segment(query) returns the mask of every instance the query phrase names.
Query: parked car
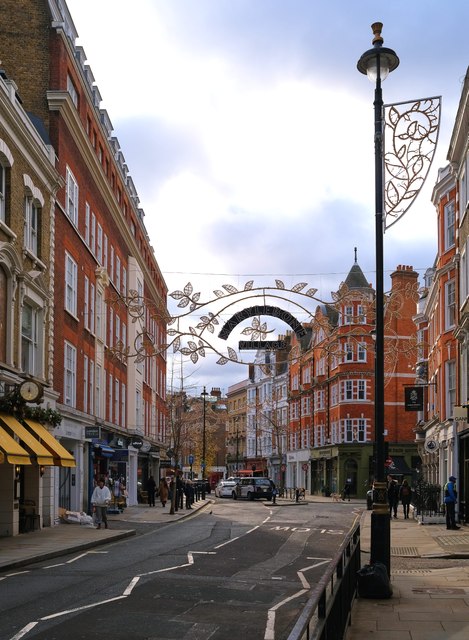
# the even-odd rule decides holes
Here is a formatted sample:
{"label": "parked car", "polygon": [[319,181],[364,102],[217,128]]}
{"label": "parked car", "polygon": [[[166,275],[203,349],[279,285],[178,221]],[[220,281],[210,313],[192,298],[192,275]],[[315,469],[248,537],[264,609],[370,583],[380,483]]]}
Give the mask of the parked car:
{"label": "parked car", "polygon": [[271,500],[272,498],[272,483],[268,478],[260,477],[242,477],[233,489],[232,496],[234,499],[243,498],[250,500],[260,499]]}
{"label": "parked car", "polygon": [[215,496],[220,498],[227,497],[232,497],[233,491],[236,486],[236,482],[227,480],[221,480],[215,488]]}

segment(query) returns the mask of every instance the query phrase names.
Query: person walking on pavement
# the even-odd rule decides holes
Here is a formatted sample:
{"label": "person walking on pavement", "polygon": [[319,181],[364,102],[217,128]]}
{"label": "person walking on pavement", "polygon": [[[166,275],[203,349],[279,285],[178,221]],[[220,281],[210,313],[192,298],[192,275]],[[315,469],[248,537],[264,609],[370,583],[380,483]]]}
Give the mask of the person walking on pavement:
{"label": "person walking on pavement", "polygon": [[151,475],[148,480],[147,483],[148,503],[150,507],[155,505],[155,504],[156,483],[153,476]]}
{"label": "person walking on pavement", "polygon": [[350,500],[351,484],[349,480],[347,480],[344,486],[342,494],[342,501],[345,501],[347,498],[349,502]]}
{"label": "person walking on pavement", "polygon": [[447,482],[444,487],[444,499],[446,514],[446,526],[448,530],[458,530],[461,528],[456,525],[455,505],[457,500],[456,481],[456,477],[450,476]]}
{"label": "person walking on pavement", "polygon": [[192,505],[194,501],[194,488],[191,481],[187,479],[184,486],[184,490],[186,498],[186,509],[192,509]]}
{"label": "person walking on pavement", "polygon": [[397,481],[390,475],[388,475],[388,479],[387,488],[388,497],[389,511],[390,517],[394,516],[395,520],[397,517],[397,511],[399,496],[399,487]]}
{"label": "person walking on pavement", "polygon": [[93,506],[93,510],[96,515],[97,528],[101,530],[101,524],[104,523],[106,529],[108,528],[107,513],[107,508],[111,501],[111,494],[109,488],[104,484],[104,480],[102,477],[95,488],[91,497],[91,502]]}
{"label": "person walking on pavement", "polygon": [[403,506],[404,519],[409,519],[409,511],[412,494],[412,492],[407,480],[405,478],[400,486],[399,496]]}
{"label": "person walking on pavement", "polygon": [[168,492],[169,494],[168,486],[167,482],[165,478],[161,478],[159,484],[159,497],[163,508],[165,506],[168,499]]}

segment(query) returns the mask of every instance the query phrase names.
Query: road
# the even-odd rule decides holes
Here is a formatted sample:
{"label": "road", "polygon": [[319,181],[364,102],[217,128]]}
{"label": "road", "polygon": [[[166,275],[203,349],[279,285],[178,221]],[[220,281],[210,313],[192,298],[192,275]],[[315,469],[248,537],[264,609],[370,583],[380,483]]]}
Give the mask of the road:
{"label": "road", "polygon": [[277,507],[267,503],[215,499],[211,508],[172,524],[163,524],[134,538],[124,540],[90,551],[35,564],[0,578],[0,640],[107,638],[115,640],[186,640],[221,640],[244,637],[251,639],[278,640],[286,638],[314,586],[325,570],[360,511],[349,504],[304,504]]}

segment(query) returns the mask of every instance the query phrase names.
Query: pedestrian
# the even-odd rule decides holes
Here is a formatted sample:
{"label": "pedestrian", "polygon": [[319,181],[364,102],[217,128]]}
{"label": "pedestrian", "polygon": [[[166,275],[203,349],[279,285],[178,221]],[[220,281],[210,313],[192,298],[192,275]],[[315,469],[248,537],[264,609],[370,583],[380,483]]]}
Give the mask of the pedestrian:
{"label": "pedestrian", "polygon": [[184,487],[184,490],[186,498],[186,509],[192,509],[192,505],[194,501],[194,488],[192,483],[190,480],[186,480]]}
{"label": "pedestrian", "polygon": [[347,500],[350,501],[351,483],[347,480],[344,486],[342,496],[342,500],[345,501],[345,499],[349,499]]}
{"label": "pedestrian", "polygon": [[404,519],[409,519],[409,512],[410,504],[412,496],[412,492],[411,488],[408,483],[407,479],[404,479],[400,487],[399,496],[403,506]]}
{"label": "pedestrian", "polygon": [[163,508],[165,506],[168,499],[168,486],[167,482],[165,478],[161,478],[159,484],[159,497]]}
{"label": "pedestrian", "polygon": [[396,480],[390,475],[388,475],[387,480],[387,492],[388,496],[389,512],[391,518],[393,515],[396,520],[397,518],[397,510],[399,498],[399,486]]}
{"label": "pedestrian", "polygon": [[147,483],[147,485],[148,503],[150,507],[155,505],[155,504],[156,483],[153,476],[152,475],[148,478]]}
{"label": "pedestrian", "polygon": [[91,497],[91,503],[92,503],[98,529],[101,529],[101,524],[104,523],[106,529],[108,528],[107,513],[107,508],[111,501],[111,493],[108,487],[104,485],[104,480],[102,477],[95,488]]}
{"label": "pedestrian", "polygon": [[274,482],[272,481],[271,480],[272,492],[272,504],[276,504],[276,498],[278,494],[278,491],[276,486]]}
{"label": "pedestrian", "polygon": [[450,476],[447,482],[444,487],[444,499],[446,514],[446,526],[448,530],[459,530],[460,528],[456,523],[455,507],[457,500],[456,477]]}

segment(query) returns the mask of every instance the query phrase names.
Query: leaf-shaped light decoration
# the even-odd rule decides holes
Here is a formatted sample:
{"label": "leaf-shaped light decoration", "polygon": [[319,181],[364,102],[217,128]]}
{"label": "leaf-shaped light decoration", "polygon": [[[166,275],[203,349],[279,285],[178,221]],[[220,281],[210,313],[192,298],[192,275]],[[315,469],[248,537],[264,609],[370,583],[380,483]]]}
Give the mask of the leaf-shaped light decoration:
{"label": "leaf-shaped light decoration", "polygon": [[293,292],[298,292],[302,291],[307,284],[308,283],[299,283],[295,285],[294,285],[291,290]]}
{"label": "leaf-shaped light decoration", "polygon": [[244,291],[252,290],[254,281],[252,280],[251,280],[247,282],[246,283],[244,287]]}
{"label": "leaf-shaped light decoration", "polygon": [[191,295],[193,291],[193,287],[191,283],[189,282],[185,285],[184,290],[184,295],[189,296]]}
{"label": "leaf-shaped light decoration", "polygon": [[228,363],[229,361],[225,356],[221,356],[217,361],[216,363],[220,365],[224,365]]}
{"label": "leaf-shaped light decoration", "polygon": [[181,299],[177,306],[180,308],[184,308],[185,307],[189,304],[190,300],[188,297],[185,297]]}
{"label": "leaf-shaped light decoration", "polygon": [[285,285],[284,282],[278,279],[275,280],[275,281],[277,289],[285,289]]}
{"label": "leaf-shaped light decoration", "polygon": [[305,295],[309,297],[313,297],[315,296],[317,292],[317,288],[309,288]]}
{"label": "leaf-shaped light decoration", "polygon": [[225,290],[229,293],[232,294],[238,293],[238,289],[232,285],[228,284],[224,284],[226,285],[222,285]]}
{"label": "leaf-shaped light decoration", "polygon": [[180,348],[180,346],[181,342],[180,337],[177,337],[172,344],[173,348],[173,353],[176,353]]}
{"label": "leaf-shaped light decoration", "polygon": [[238,357],[236,352],[233,348],[229,347],[228,346],[227,352],[228,350],[228,354],[231,360],[236,362],[238,361]]}
{"label": "leaf-shaped light decoration", "polygon": [[192,352],[190,356],[190,358],[193,364],[196,364],[198,360],[198,353],[196,352]]}
{"label": "leaf-shaped light decoration", "polygon": [[384,159],[385,177],[384,199],[385,203],[385,229],[389,228],[401,218],[415,201],[425,182],[434,157],[438,139],[441,110],[441,97],[433,97],[414,101],[385,106],[385,125],[384,129],[385,147]]}
{"label": "leaf-shaped light decoration", "polygon": [[224,292],[220,290],[214,290],[214,293],[217,298],[220,298],[225,296],[225,292]]}

